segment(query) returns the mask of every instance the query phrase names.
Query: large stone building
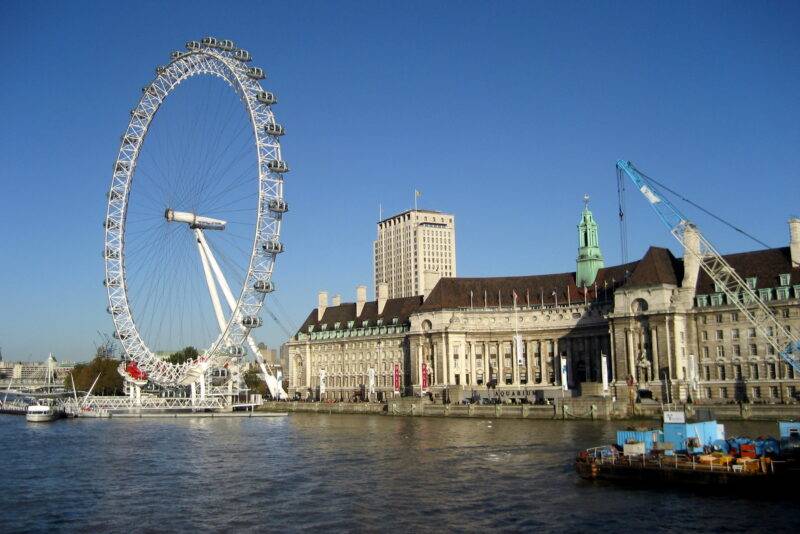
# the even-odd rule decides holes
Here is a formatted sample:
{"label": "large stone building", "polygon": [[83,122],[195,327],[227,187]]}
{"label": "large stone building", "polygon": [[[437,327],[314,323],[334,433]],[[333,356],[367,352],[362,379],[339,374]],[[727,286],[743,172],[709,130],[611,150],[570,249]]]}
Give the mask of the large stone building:
{"label": "large stone building", "polygon": [[381,283],[387,283],[388,298],[396,298],[427,294],[434,286],[440,277],[456,277],[455,225],[453,215],[435,211],[414,209],[407,211],[378,222],[377,235],[373,250],[373,266],[375,289]]}
{"label": "large stone building", "polygon": [[53,382],[57,383],[61,383],[66,375],[74,369],[74,363],[67,361],[58,363],[51,353],[44,362],[10,362],[4,361],[0,356],[0,383],[6,385],[11,383],[22,386],[43,385]]}
{"label": "large stone building", "polygon": [[[703,272],[691,253],[677,259],[668,249],[651,247],[638,262],[604,268],[595,223],[587,206],[579,224],[579,253],[575,272],[526,276],[478,278],[442,277],[428,295],[390,298],[385,284],[378,284],[378,300],[366,302],[366,287],[358,287],[356,302],[328,306],[325,294],[287,346],[292,364],[292,392],[306,397],[348,399],[373,389],[378,397],[394,394],[417,395],[423,392],[455,399],[473,395],[497,395],[535,400],[564,395],[607,395],[625,401],[646,391],[657,400],[692,400],[696,402],[794,402],[800,382],[789,365],[758,335],[747,320]],[[791,246],[724,256],[792,333],[800,329],[800,220],[791,220]],[[695,231],[687,230],[687,247],[698,247]]]}

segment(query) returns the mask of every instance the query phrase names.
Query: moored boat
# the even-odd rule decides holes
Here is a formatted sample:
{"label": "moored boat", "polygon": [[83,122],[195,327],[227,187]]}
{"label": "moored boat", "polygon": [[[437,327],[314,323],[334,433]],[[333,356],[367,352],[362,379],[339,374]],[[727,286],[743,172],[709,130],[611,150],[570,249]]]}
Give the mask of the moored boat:
{"label": "moored boat", "polygon": [[575,461],[575,470],[584,479],[659,486],[666,485],[682,485],[732,489],[740,487],[749,491],[782,491],[790,486],[794,489],[800,480],[800,464],[795,459],[798,423],[780,422],[781,441],[770,438],[751,440],[747,438],[724,439],[724,426],[712,421],[686,424],[682,414],[665,413],[664,429],[628,430],[618,432],[617,443],[589,449],[579,452]]}
{"label": "moored boat", "polygon": [[56,420],[64,415],[62,411],[52,404],[34,404],[28,406],[26,413],[26,420],[29,422],[50,422]]}

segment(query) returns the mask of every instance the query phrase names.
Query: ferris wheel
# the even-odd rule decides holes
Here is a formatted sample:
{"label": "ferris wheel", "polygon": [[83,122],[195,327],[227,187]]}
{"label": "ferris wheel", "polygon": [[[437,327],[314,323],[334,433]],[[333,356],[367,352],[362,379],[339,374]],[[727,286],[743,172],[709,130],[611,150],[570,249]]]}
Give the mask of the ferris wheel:
{"label": "ferris wheel", "polygon": [[[264,69],[250,65],[251,55],[228,40],[206,39],[186,43],[186,51],[174,51],[168,64],[157,67],[155,78],[145,87],[123,135],[107,198],[104,255],[108,308],[127,361],[131,381],[140,385],[146,380],[167,388],[199,384],[204,392],[209,370],[236,367],[249,350],[260,364],[274,397],[283,391],[262,360],[251,330],[262,325],[260,313],[266,295],[274,290],[272,276],[277,255],[285,250],[280,238],[282,218],[289,208],[284,198],[284,176],[289,170],[281,155],[280,139],[285,129],[274,118],[275,95],[263,89]],[[164,355],[186,346],[198,346],[198,356],[187,361],[171,364]]]}

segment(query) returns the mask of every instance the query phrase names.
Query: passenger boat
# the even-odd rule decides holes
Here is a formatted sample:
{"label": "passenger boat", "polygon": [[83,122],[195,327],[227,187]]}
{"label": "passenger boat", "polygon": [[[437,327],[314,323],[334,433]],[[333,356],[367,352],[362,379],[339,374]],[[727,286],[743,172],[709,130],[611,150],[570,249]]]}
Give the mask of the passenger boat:
{"label": "passenger boat", "polygon": [[29,422],[51,422],[63,416],[63,412],[55,406],[51,404],[44,404],[39,403],[28,406],[26,413],[26,420]]}
{"label": "passenger boat", "polygon": [[800,449],[800,423],[779,422],[781,439],[761,438],[754,440],[746,438],[724,439],[724,426],[714,421],[686,423],[682,414],[665,414],[664,429],[618,431],[616,444],[592,448],[579,452],[575,461],[575,470],[583,479],[650,485],[657,487],[664,485],[682,485],[733,489],[738,487],[752,491],[783,491],[791,486],[794,490],[800,480],[800,464],[797,460],[797,453]]}

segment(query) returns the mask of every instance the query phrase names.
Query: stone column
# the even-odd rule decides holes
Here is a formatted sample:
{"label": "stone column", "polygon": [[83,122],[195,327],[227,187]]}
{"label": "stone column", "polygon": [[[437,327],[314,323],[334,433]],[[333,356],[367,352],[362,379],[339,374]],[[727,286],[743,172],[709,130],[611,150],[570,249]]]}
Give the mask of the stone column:
{"label": "stone column", "polygon": [[424,354],[422,343],[424,338],[420,337],[417,347],[417,356],[415,376],[412,376],[412,388],[415,386],[421,389],[422,383],[422,365]]}
{"label": "stone column", "polygon": [[446,385],[450,384],[451,362],[450,362],[452,355],[449,344],[449,336],[445,333],[441,334],[442,348],[439,363],[441,367],[437,382],[441,385]]}
{"label": "stone column", "polygon": [[432,384],[429,385],[434,385],[438,384],[440,380],[441,370],[441,366],[440,361],[442,349],[436,342],[433,342],[432,362],[433,372],[433,380],[431,380]]}
{"label": "stone column", "polygon": [[606,354],[609,356],[611,369],[609,375],[609,383],[613,383],[616,379],[616,355],[615,346],[616,342],[615,337],[616,328],[614,326],[612,322],[609,327],[608,340],[609,340],[608,347],[608,351]]}
{"label": "stone column", "polygon": [[673,364],[673,346],[672,340],[674,328],[670,329],[670,315],[667,315],[665,321],[666,353],[668,368],[668,376],[672,379],[678,379],[674,371],[675,366]]}
{"label": "stone column", "polygon": [[625,329],[626,343],[626,352],[628,364],[628,371],[630,375],[636,378],[637,374],[636,370],[634,353],[633,336],[632,331],[628,328]]}
{"label": "stone column", "polygon": [[659,351],[658,340],[658,327],[651,327],[650,333],[651,339],[651,346],[653,366],[654,369],[653,374],[653,379],[657,381],[661,380],[660,365]]}
{"label": "stone column", "polygon": [[476,383],[475,381],[478,379],[477,374],[475,370],[475,345],[472,341],[468,341],[465,346],[465,350],[469,350],[469,384],[470,388],[475,387]]}
{"label": "stone column", "polygon": [[[303,358],[304,370],[304,382],[307,388],[311,387],[311,350],[310,344],[306,344],[305,351],[305,358]],[[302,392],[305,394],[307,391]]]}
{"label": "stone column", "polygon": [[560,365],[559,342],[559,338],[553,338],[552,341],[553,356],[552,358],[553,380],[553,385],[558,385],[560,380]]}
{"label": "stone column", "polygon": [[449,385],[453,384],[455,379],[454,358],[455,352],[450,340],[449,341],[449,336],[443,335],[444,342],[442,363],[445,370],[443,374],[442,385]]}

